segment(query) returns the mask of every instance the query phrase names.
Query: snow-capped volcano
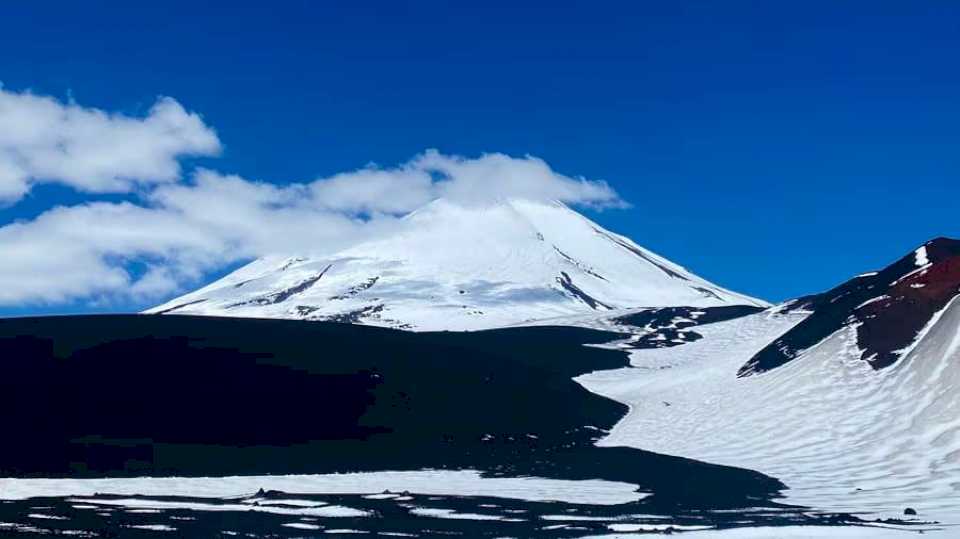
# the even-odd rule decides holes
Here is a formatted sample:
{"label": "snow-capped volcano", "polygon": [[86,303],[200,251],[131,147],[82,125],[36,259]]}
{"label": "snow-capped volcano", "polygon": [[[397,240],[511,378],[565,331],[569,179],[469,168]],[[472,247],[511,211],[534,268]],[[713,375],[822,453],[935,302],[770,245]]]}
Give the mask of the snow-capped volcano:
{"label": "snow-capped volcano", "polygon": [[767,305],[761,301],[723,289],[623,237],[606,230],[563,204],[513,199],[490,205],[466,206],[440,199],[408,215],[392,233],[328,256],[264,257],[201,289],[151,309],[148,313],[162,313],[341,321],[418,330],[477,329],[506,326],[550,318],[638,307],[675,306]]}

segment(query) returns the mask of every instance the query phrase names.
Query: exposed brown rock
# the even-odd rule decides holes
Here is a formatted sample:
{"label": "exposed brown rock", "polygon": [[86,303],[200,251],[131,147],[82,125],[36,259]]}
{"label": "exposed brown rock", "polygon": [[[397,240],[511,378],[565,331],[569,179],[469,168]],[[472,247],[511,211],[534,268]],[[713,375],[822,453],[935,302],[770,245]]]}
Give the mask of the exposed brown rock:
{"label": "exposed brown rock", "polygon": [[743,376],[768,371],[787,362],[842,328],[857,325],[857,341],[862,353],[861,358],[877,369],[893,365],[913,342],[932,317],[960,293],[960,241],[947,238],[935,238],[881,271],[856,277],[825,293],[803,297],[786,306],[785,310],[801,309],[814,311],[809,317],[759,352],[739,370],[738,376]]}

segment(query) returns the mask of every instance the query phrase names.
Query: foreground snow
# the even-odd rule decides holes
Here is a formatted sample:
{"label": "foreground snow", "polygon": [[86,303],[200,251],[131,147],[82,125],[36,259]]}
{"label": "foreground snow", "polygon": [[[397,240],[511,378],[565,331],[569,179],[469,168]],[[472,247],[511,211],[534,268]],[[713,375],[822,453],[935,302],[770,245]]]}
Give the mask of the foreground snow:
{"label": "foreground snow", "polygon": [[760,375],[737,379],[737,371],[752,355],[803,319],[803,313],[782,314],[762,313],[696,329],[705,339],[678,347],[632,351],[632,368],[591,373],[577,379],[588,389],[630,405],[630,412],[599,445],[628,446],[716,463],[750,468],[776,477],[788,485],[785,502],[834,511],[859,512],[886,517],[901,516],[905,507],[917,508],[920,518],[960,523],[960,373],[954,366],[960,361],[960,301],[954,300],[934,319],[899,363],[879,373],[860,360],[853,327],[843,329],[787,364]]}
{"label": "foreground snow", "polygon": [[548,501],[600,505],[615,505],[643,499],[646,494],[636,492],[636,484],[596,480],[573,481],[532,477],[483,477],[479,472],[470,470],[425,470],[421,471],[394,471],[315,475],[242,476],[224,477],[163,477],[84,479],[30,479],[0,478],[0,499],[14,500],[38,497],[91,496],[95,494],[162,496],[185,496],[201,498],[221,498],[248,495],[262,489],[291,493],[330,494],[375,494],[388,490],[396,492],[406,491],[434,495],[499,497],[531,501]]}
{"label": "foreground snow", "polygon": [[725,290],[625,238],[604,229],[564,205],[513,200],[482,207],[464,207],[440,199],[407,217],[394,233],[329,256],[311,257],[269,257],[260,259],[214,283],[147,311],[160,313],[340,321],[418,330],[469,330],[498,327],[550,318],[598,313],[632,307],[668,306],[767,305],[761,301]]}

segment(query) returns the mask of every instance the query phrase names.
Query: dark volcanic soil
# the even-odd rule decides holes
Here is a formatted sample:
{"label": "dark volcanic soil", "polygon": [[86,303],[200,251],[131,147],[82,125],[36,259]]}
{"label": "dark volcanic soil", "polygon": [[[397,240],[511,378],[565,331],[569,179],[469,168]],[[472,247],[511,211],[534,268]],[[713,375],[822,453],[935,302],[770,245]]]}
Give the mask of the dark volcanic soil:
{"label": "dark volcanic soil", "polygon": [[627,343],[630,347],[643,349],[673,347],[700,340],[703,336],[692,329],[700,326],[730,320],[763,311],[762,307],[744,305],[699,308],[695,307],[674,307],[652,308],[614,319],[618,323],[639,329],[643,332],[634,337]]}
{"label": "dark volcanic soil", "polygon": [[132,315],[12,319],[0,321],[0,409],[4,409],[5,443],[0,446],[0,476],[241,475],[434,468],[473,468],[496,474],[535,475],[570,479],[599,478],[634,483],[655,494],[643,503],[664,512],[681,507],[712,508],[766,505],[784,485],[758,473],[625,448],[597,448],[593,442],[625,415],[627,406],[587,391],[571,379],[585,372],[626,366],[624,353],[581,345],[610,341],[619,335],[575,328],[524,328],[468,333],[413,333],[342,324],[270,320]]}

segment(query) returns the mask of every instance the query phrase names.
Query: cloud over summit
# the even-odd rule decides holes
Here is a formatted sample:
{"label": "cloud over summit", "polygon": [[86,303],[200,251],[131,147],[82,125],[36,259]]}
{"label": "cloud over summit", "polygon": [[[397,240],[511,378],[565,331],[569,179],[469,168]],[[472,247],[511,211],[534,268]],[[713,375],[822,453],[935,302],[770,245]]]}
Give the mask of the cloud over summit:
{"label": "cloud over summit", "polygon": [[546,201],[558,200],[570,204],[597,207],[622,207],[624,203],[612,188],[604,182],[569,177],[553,171],[545,161],[534,157],[515,158],[501,153],[493,153],[474,158],[443,154],[435,150],[429,150],[392,170],[370,167],[317,180],[310,184],[311,195],[318,206],[339,211],[402,213],[412,211],[437,198],[442,198],[464,205],[487,204],[503,199],[516,198]]}

